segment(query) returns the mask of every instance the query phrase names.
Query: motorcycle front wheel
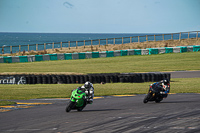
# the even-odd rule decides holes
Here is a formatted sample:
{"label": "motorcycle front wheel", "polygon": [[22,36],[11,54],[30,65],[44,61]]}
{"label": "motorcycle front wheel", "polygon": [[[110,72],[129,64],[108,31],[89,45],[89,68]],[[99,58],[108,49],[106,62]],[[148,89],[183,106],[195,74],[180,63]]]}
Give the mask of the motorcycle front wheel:
{"label": "motorcycle front wheel", "polygon": [[70,112],[75,103],[70,101],[67,106],[66,108],[66,112]]}
{"label": "motorcycle front wheel", "polygon": [[148,101],[148,99],[150,95],[149,92],[145,97],[143,101],[143,103],[147,103]]}

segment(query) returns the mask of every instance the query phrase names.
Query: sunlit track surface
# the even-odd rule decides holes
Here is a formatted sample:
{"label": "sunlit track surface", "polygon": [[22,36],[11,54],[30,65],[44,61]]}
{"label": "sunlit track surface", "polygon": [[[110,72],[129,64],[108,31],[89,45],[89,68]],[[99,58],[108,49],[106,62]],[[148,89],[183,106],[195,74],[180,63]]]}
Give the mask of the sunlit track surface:
{"label": "sunlit track surface", "polygon": [[[0,133],[11,133],[15,132],[20,133],[38,132],[45,133],[68,133],[79,132],[86,133],[90,132],[103,133],[113,133],[120,132],[130,133],[134,132],[141,133],[147,133],[162,132],[166,133],[170,132],[183,133],[189,132],[194,133],[198,133],[200,130],[200,94],[172,94],[174,95],[169,95],[167,99],[165,99],[160,103],[150,102],[146,104],[143,103],[143,99],[145,95],[127,96],[119,97],[121,96],[108,96],[103,98],[95,99],[93,105],[87,105],[85,109],[81,112],[74,110],[68,113],[65,112],[65,108],[67,103],[69,99],[64,100],[52,99],[51,102],[52,104],[45,106],[38,106],[31,108],[0,113]],[[35,102],[43,102],[38,100],[29,100]]]}

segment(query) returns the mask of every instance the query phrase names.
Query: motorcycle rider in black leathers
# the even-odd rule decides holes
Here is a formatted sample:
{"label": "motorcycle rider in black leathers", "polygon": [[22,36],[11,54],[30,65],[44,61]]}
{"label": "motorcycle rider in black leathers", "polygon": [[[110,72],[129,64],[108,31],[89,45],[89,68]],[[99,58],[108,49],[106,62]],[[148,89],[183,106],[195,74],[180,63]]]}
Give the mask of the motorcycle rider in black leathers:
{"label": "motorcycle rider in black leathers", "polygon": [[163,99],[164,97],[165,99],[170,91],[170,81],[168,79],[164,79],[160,81],[150,85],[150,86],[154,86],[160,90],[160,94],[163,95]]}

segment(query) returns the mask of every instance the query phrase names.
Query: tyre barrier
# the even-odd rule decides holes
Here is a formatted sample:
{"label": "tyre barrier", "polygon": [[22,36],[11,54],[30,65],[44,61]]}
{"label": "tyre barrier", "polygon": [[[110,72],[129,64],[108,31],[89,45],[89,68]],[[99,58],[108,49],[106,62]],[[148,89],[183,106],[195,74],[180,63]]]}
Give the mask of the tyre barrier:
{"label": "tyre barrier", "polygon": [[[34,75],[0,75],[0,84],[4,84],[9,83],[11,82],[9,78],[10,77],[16,77],[16,79],[20,79],[20,77],[25,77],[23,78],[27,81],[24,83],[29,84],[77,84],[82,84],[86,82],[86,81],[90,81],[92,83],[133,83],[152,82],[157,82],[163,79],[168,78],[170,81],[171,75],[170,73],[162,73],[156,72],[158,73],[102,73],[98,74],[78,75]],[[12,84],[17,84],[16,82]]]}

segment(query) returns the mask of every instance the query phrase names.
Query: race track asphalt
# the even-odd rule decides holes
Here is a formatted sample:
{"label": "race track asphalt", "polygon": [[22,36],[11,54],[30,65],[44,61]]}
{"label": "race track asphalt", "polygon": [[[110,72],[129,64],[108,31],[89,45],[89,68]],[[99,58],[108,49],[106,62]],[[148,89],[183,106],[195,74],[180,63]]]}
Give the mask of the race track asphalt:
{"label": "race track asphalt", "polygon": [[121,97],[119,96],[109,96],[101,98],[95,99],[93,105],[87,105],[81,113],[73,109],[70,113],[65,112],[66,105],[69,100],[63,99],[39,99],[24,101],[18,101],[16,102],[43,103],[53,103],[51,104],[42,104],[32,107],[24,109],[19,109],[12,111],[4,112],[0,112],[0,133],[74,133],[88,133],[92,132],[99,133],[151,133],[159,132],[166,133],[170,132],[173,133],[200,133],[200,94],[170,94],[168,97],[159,103],[151,102],[144,104],[143,99],[145,95],[125,96]]}
{"label": "race track asphalt", "polygon": [[168,72],[171,74],[171,78],[200,78],[200,71],[177,71],[173,72]]}
{"label": "race track asphalt", "polygon": [[87,105],[85,109],[81,112],[74,110],[68,113],[65,112],[65,108],[68,101],[66,100],[48,100],[44,101],[36,100],[31,100],[28,102],[50,102],[54,104],[49,105],[40,105],[35,107],[0,113],[0,132],[3,133],[48,133],[74,133],[72,132],[85,133],[95,132],[98,133],[134,133],[132,132],[141,133],[149,133],[162,132],[166,133],[173,132],[171,133],[178,132],[182,133],[187,132],[196,133],[200,131],[200,94],[170,94],[166,100],[165,98],[161,103],[150,102],[146,104],[143,103],[143,99],[145,95],[127,96],[122,97],[114,96],[110,96],[98,99],[95,99],[93,105]]}

